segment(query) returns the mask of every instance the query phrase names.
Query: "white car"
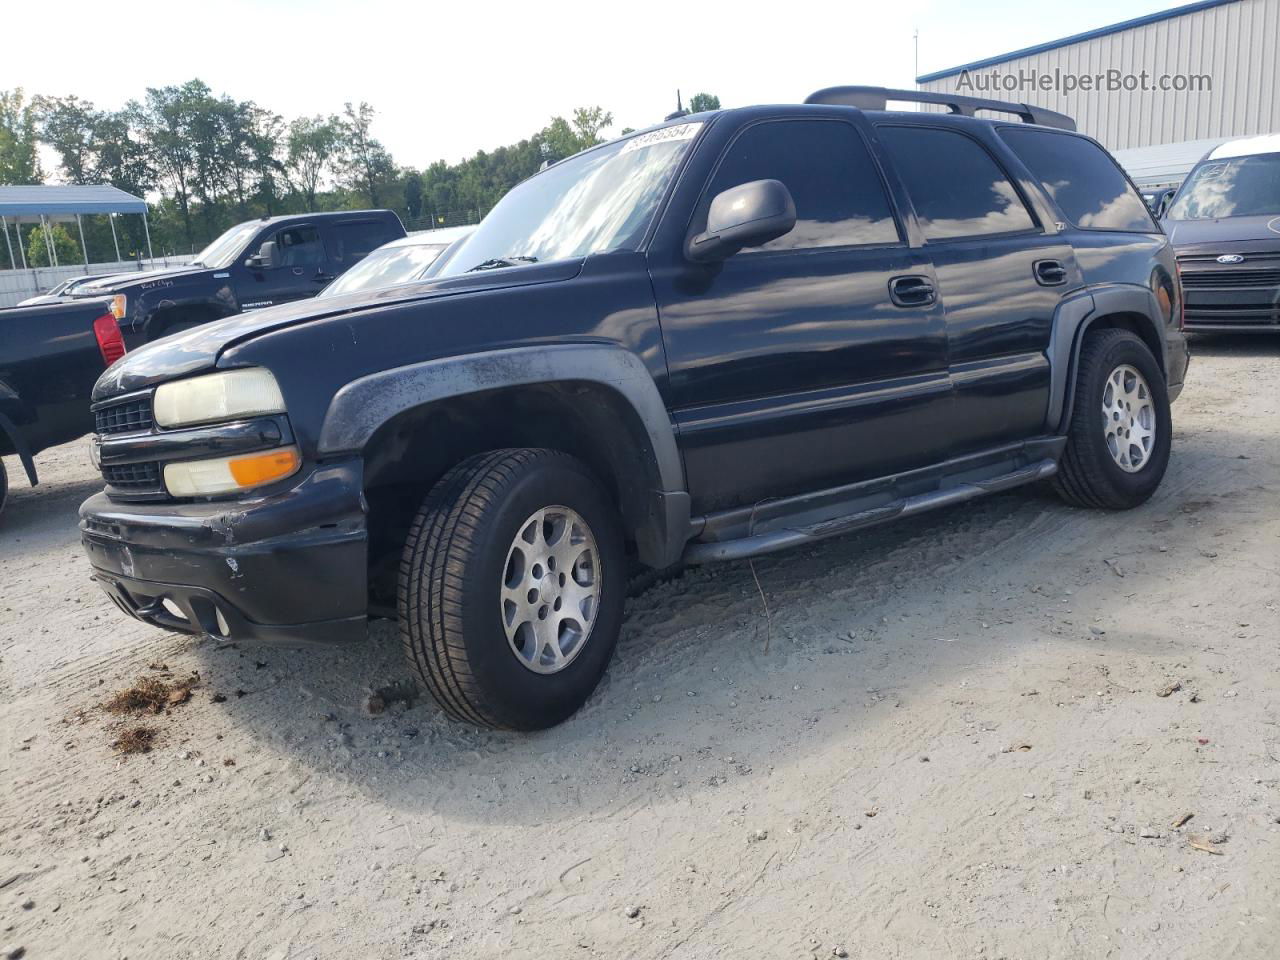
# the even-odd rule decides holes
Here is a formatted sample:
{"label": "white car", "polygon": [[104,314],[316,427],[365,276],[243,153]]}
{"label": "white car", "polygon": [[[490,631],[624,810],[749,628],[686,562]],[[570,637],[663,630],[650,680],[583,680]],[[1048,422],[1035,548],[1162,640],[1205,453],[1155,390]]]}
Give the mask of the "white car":
{"label": "white car", "polygon": [[380,288],[422,279],[430,268],[449,247],[470,235],[475,230],[474,226],[438,229],[409,235],[378,247],[325,288],[318,296],[324,298],[334,297],[365,290]]}

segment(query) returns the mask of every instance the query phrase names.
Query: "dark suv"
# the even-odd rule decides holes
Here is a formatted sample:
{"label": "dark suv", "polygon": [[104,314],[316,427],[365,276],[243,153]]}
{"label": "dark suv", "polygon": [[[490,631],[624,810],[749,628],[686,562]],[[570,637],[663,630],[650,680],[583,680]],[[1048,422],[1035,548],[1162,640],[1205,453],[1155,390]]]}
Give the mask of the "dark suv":
{"label": "dark suv", "polygon": [[[96,449],[108,487],[81,507],[82,538],[98,580],[124,612],[162,627],[232,640],[358,640],[370,614],[396,615],[412,669],[449,714],[471,723],[532,730],[566,719],[595,689],[617,642],[628,575],[638,568],[750,557],[1050,477],[1068,503],[1117,510],[1142,504],[1160,483],[1171,449],[1170,399],[1180,390],[1188,360],[1172,248],[1113,158],[1061,116],[1023,105],[854,86],[819,91],[803,105],[759,106],[676,118],[561,161],[512,190],[426,282],[253,313],[153,344],[116,363],[95,387]],[[886,98],[944,103],[952,113],[885,112]],[[975,119],[976,109],[1010,112],[1024,122]]]}

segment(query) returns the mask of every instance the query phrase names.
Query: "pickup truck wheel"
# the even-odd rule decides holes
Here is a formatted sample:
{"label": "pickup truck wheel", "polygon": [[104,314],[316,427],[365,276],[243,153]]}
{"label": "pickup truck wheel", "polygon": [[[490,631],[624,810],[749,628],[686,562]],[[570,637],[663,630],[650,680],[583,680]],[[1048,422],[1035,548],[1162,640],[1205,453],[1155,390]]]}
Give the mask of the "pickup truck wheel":
{"label": "pickup truck wheel", "polygon": [[1136,335],[1124,330],[1106,329],[1087,335],[1081,350],[1068,441],[1053,484],[1061,497],[1074,506],[1127,510],[1144,502],[1155,492],[1165,472],[1170,454],[1172,432],[1169,402],[1163,374],[1147,346]]}
{"label": "pickup truck wheel", "polygon": [[0,463],[0,513],[2,513],[7,500],[8,484],[7,472],[2,460]]}
{"label": "pickup truck wheel", "polygon": [[419,680],[451,717],[475,725],[520,730],[544,729],[565,720],[583,704],[597,686],[611,658],[620,630],[626,578],[623,539],[615,508],[584,464],[566,454],[546,449],[506,449],[475,456],[454,467],[430,491],[411,526],[400,564],[398,597],[400,633],[408,659]]}

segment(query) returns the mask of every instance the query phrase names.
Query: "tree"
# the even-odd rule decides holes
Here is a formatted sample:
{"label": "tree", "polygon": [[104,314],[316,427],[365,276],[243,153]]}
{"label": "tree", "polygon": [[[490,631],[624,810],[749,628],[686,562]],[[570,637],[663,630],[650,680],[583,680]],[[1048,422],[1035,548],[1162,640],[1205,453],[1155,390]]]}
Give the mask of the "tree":
{"label": "tree", "polygon": [[37,153],[37,116],[33,104],[26,103],[23,88],[16,88],[11,91],[0,91],[0,183],[15,185],[38,184],[44,180]]}
{"label": "tree", "polygon": [[344,105],[344,114],[340,122],[342,149],[340,167],[345,186],[353,191],[367,195],[371,207],[379,207],[379,187],[394,175],[395,167],[389,153],[379,141],[372,137],[370,130],[375,112],[369,104],[363,101],[355,107],[349,102]]}
{"label": "tree", "polygon": [[417,219],[421,216],[423,207],[423,179],[417,172],[410,171],[405,177],[404,196],[404,207],[410,219]]}
{"label": "tree", "polygon": [[[59,265],[79,264],[83,263],[83,258],[78,242],[72,238],[70,234],[62,224],[53,224],[49,229]],[[26,255],[28,267],[53,266],[50,258],[44,230],[38,226],[28,234]]]}
{"label": "tree", "polygon": [[689,103],[689,112],[696,113],[721,109],[720,99],[715,95],[703,92],[699,92],[691,97]]}
{"label": "tree", "polygon": [[209,125],[200,107],[210,96],[209,88],[197,79],[183,85],[147,89],[144,104],[135,106],[130,124],[141,133],[157,172],[159,184],[168,187],[177,205],[183,224],[187,245],[194,246],[191,207],[192,192],[197,181],[208,173],[200,168],[204,161],[199,140],[201,134],[207,134]]}
{"label": "tree", "polygon": [[560,116],[553,117],[550,123],[539,134],[544,159],[550,162],[556,162],[601,142],[600,131],[613,123],[612,114],[601,107],[576,108],[571,122]]}
{"label": "tree", "polygon": [[40,139],[54,149],[59,158],[59,172],[71,184],[86,184],[95,182],[93,175],[94,158],[93,154],[94,130],[97,114],[92,103],[72,95],[65,97],[36,97],[33,101],[39,124]]}
{"label": "tree", "polygon": [[316,210],[316,199],[320,184],[325,175],[333,170],[337,161],[341,138],[341,122],[337,116],[322,117],[318,115],[313,117],[300,117],[290,123],[286,140],[284,167],[285,174],[292,189],[301,194],[305,202],[306,212]]}

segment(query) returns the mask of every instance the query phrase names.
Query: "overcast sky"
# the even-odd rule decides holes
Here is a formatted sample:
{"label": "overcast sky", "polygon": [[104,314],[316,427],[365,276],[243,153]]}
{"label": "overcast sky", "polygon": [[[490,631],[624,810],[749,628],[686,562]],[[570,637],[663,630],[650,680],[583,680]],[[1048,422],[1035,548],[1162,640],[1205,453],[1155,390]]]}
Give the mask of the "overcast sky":
{"label": "overcast sky", "polygon": [[614,130],[650,125],[675,107],[676,91],[717,93],[725,106],[802,100],[812,90],[842,82],[911,87],[914,76],[912,31],[918,29],[921,73],[952,66],[1176,6],[1157,0],[1075,0],[1068,4],[1042,4],[1016,0],[901,0],[871,3],[790,1],[775,3],[645,0],[636,4],[561,0],[444,3],[394,0],[216,0],[210,3],[115,4],[81,0],[28,3],[5,0],[0,25],[6,41],[0,59],[0,90],[20,86],[30,94],[75,94],[105,108],[116,108],[145,89],[200,77],[217,92],[252,100],[287,117],[340,111],[344,101],[368,100],[378,111],[374,131],[401,164],[421,167],[441,157],[450,161],[531,135],[556,114],[568,115],[575,106],[600,104],[615,115]]}

